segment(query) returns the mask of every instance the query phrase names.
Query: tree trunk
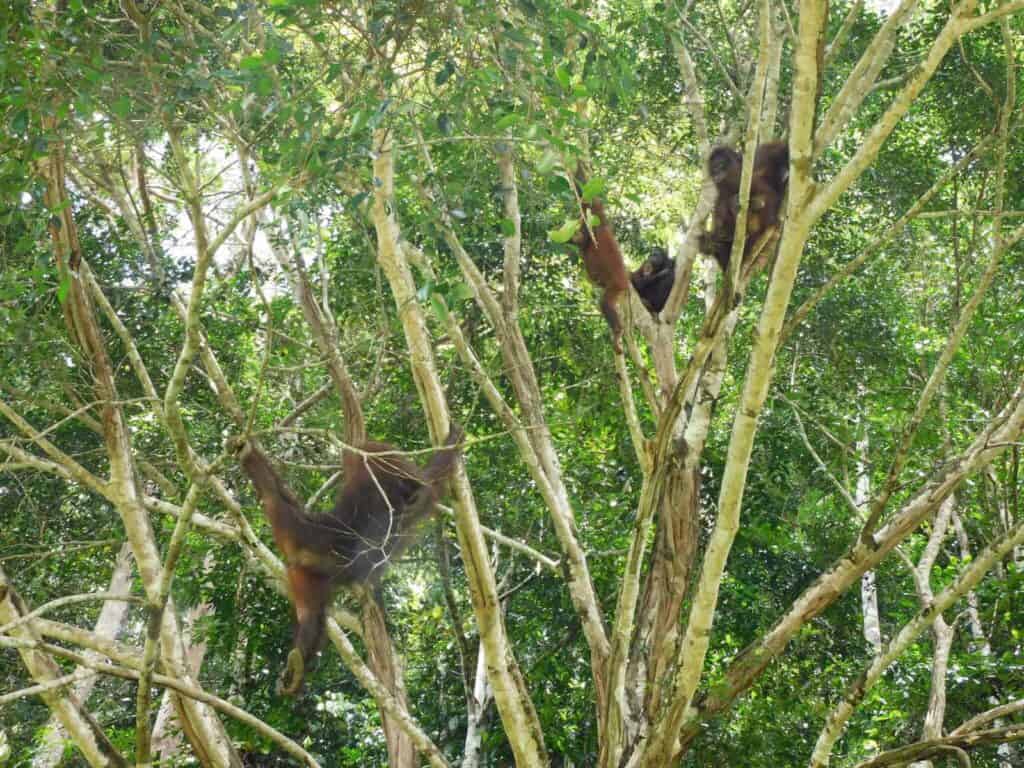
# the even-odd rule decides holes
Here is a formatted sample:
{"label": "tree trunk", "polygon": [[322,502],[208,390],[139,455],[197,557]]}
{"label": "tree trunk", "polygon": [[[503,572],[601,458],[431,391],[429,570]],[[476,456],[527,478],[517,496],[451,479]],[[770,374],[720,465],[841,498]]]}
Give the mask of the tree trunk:
{"label": "tree trunk", "polygon": [[[60,763],[63,756],[64,743],[69,737],[61,722],[54,716],[50,720],[45,729],[43,740],[32,761],[33,768],[54,768]],[[114,640],[119,632],[129,604],[123,601],[106,601],[101,609],[100,614],[94,626],[93,632],[98,638]],[[125,542],[119,551],[108,587],[107,592],[118,595],[129,595],[131,587],[131,570],[132,562],[130,546]],[[97,679],[95,675],[89,675],[75,684],[70,693],[72,697],[84,706],[87,702]]]}
{"label": "tree trunk", "polygon": [[[127,768],[127,763],[110,741],[94,719],[84,708],[76,696],[67,694],[58,688],[42,691],[41,697],[89,764],[95,768]],[[27,647],[20,647],[19,653],[31,678],[38,684],[50,683],[64,676],[56,663],[47,653]],[[6,574],[0,568],[0,626],[5,626],[30,612],[8,581]],[[30,621],[13,628],[8,632],[14,638],[36,644],[41,641],[34,631]]]}

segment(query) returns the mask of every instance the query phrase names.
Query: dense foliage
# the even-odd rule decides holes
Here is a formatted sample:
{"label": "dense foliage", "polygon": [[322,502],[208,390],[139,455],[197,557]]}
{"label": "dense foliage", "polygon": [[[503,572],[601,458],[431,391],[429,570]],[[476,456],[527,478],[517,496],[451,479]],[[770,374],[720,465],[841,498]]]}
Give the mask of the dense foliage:
{"label": "dense foliage", "polygon": [[[111,472],[90,361],[73,333],[68,282],[52,252],[60,211],[48,210],[39,165],[60,145],[66,153],[68,194],[85,261],[136,346],[101,321],[144,494],[181,506],[192,478],[132,366],[136,349],[161,395],[170,381],[186,330],[171,294],[189,297],[196,254],[188,201],[174,185],[185,159],[203,183],[200,203],[215,232],[255,190],[276,189],[271,206],[243,222],[214,257],[201,308],[202,333],[256,434],[299,496],[328,508],[344,422],[340,400],[278,251],[303,264],[317,299],[333,314],[340,353],[359,389],[370,435],[415,451],[429,446],[429,433],[399,309],[380,264],[373,210],[375,136],[385,127],[395,141],[395,207],[404,242],[422,257],[414,277],[451,415],[471,433],[465,461],[481,523],[554,558],[564,557],[547,509],[500,415],[493,410],[444,325],[448,309],[507,401],[516,402],[496,333],[474,299],[446,233],[452,232],[499,294],[507,239],[516,227],[503,208],[496,154],[515,155],[522,238],[519,319],[601,609],[613,616],[643,488],[606,331],[574,246],[550,235],[578,216],[565,158],[584,158],[602,184],[628,264],[638,267],[653,244],[676,244],[701,193],[702,158],[675,47],[685,43],[697,66],[712,134],[741,138],[757,46],[756,14],[745,3],[558,3],[322,3],[294,0],[148,3],[145,30],[115,2],[12,2],[0,13],[0,399],[97,478]],[[826,295],[781,345],[746,479],[742,516],[718,599],[701,695],[727,684],[725,672],[857,538],[865,521],[846,502],[861,480],[882,488],[926,382],[987,267],[994,220],[1015,228],[1024,205],[1024,152],[1017,108],[1004,147],[978,153],[899,234]],[[330,648],[297,701],[280,698],[273,687],[291,643],[290,605],[239,543],[191,528],[170,590],[178,615],[202,605],[190,641],[206,645],[198,682],[294,739],[326,766],[384,765],[388,754],[375,701]],[[1020,90],[1021,19],[1014,15],[962,37],[859,180],[813,228],[803,252],[791,306],[797,307],[903,214],[954,163],[995,132],[1012,89]],[[790,646],[722,716],[707,720],[683,764],[693,766],[806,764],[828,712],[876,652],[864,638],[862,597],[855,586],[802,628]],[[461,760],[480,637],[452,518],[443,513],[381,584],[388,631],[404,664],[409,711],[449,761]],[[509,640],[555,765],[596,765],[600,748],[591,660],[561,565],[553,570],[492,540],[494,567]],[[0,567],[30,609],[64,595],[105,590],[125,533],[110,500],[8,452],[0,466]],[[914,440],[889,504],[899,508],[972,440],[1018,387],[1024,364],[1024,249],[1008,248]],[[992,705],[1023,699],[1024,551],[1019,547],[944,618],[956,627],[946,682],[946,731]],[[919,738],[932,687],[933,641],[927,633],[892,665],[853,716],[833,760],[846,766]],[[955,516],[928,577],[935,594],[953,582],[969,559],[1024,516],[1018,443],[956,489]],[[770,269],[755,277],[743,301],[701,464],[698,553],[708,544]],[[948,19],[948,6],[926,2],[913,15],[860,111],[815,163],[814,176],[828,179],[849,161]],[[192,451],[208,460],[264,543],[272,540],[254,493],[224,445],[240,428],[197,361],[178,398]],[[890,639],[923,608],[912,575],[934,529],[925,521],[876,570],[882,639]],[[136,682],[103,676],[87,701],[89,710],[124,755],[136,748]],[[818,114],[826,112],[886,15],[868,3],[827,62]],[[12,765],[30,765],[51,710],[36,696],[0,707]],[[676,328],[675,355],[681,366],[695,349],[704,319],[703,279],[720,279],[710,260],[698,259],[691,291]],[[290,763],[265,733],[223,717],[246,766]],[[484,722],[481,765],[512,765],[513,754],[493,703]],[[0,694],[33,684],[15,648],[0,653]],[[787,131],[795,39],[784,47],[775,134]],[[45,618],[91,628],[103,604],[91,600],[53,609]],[[114,197],[147,175],[150,200],[127,199],[149,239],[142,243]],[[117,640],[142,652],[146,631],[145,607],[131,604]],[[0,419],[0,443],[43,454],[11,419]],[[205,487],[196,512],[214,520],[233,521],[222,499]],[[150,509],[157,547],[166,552],[176,518]],[[837,34],[851,6],[832,2],[827,37]],[[307,397],[324,388],[289,431],[279,426]],[[971,753],[976,766],[1000,764],[991,745]],[[640,424],[652,431],[658,415],[640,399]],[[191,151],[184,159],[170,145],[171,134]],[[70,745],[66,765],[85,764]]]}

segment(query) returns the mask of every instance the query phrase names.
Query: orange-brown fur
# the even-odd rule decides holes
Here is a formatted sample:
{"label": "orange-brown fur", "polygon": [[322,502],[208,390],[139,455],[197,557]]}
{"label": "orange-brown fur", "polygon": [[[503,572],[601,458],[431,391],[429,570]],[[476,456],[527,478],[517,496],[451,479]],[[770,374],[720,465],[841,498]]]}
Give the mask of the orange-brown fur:
{"label": "orange-brown fur", "polygon": [[[788,146],[783,142],[769,142],[759,146],[756,152],[752,172],[744,256],[745,261],[764,230],[777,224],[788,178],[789,157]],[[728,269],[739,208],[738,196],[742,170],[742,155],[729,147],[719,146],[712,151],[708,160],[708,171],[717,188],[717,197],[712,216],[712,230],[702,235],[700,245],[701,252],[714,255],[723,272]]]}
{"label": "orange-brown fur", "polygon": [[323,641],[326,608],[334,591],[342,585],[378,581],[390,561],[414,540],[415,525],[434,511],[440,484],[454,468],[462,431],[454,425],[444,446],[423,469],[398,454],[392,445],[369,441],[359,446],[360,452],[346,450],[343,455],[344,482],[332,513],[312,516],[289,490],[263,453],[246,445],[241,452],[241,465],[253,483],[272,528],[274,540],[285,558],[289,596],[296,614],[295,643],[279,688],[288,695],[300,690],[305,670],[310,667]]}
{"label": "orange-brown fur", "polygon": [[[574,239],[580,249],[588,277],[595,284],[604,289],[599,305],[602,313],[611,330],[615,352],[621,352],[622,324],[616,306],[629,287],[629,276],[611,224],[607,219],[603,205],[596,197],[590,203],[583,203],[583,220],[580,230]],[[587,220],[591,211],[598,217],[600,224],[592,229]]]}

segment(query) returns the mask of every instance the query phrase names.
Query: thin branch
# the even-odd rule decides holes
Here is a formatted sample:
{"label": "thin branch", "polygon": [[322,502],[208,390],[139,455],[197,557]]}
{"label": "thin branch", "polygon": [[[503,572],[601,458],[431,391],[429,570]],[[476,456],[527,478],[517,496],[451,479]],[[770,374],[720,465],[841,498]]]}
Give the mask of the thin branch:
{"label": "thin branch", "polygon": [[842,700],[830,713],[820,734],[810,762],[810,768],[822,768],[829,764],[829,755],[833,746],[845,729],[846,724],[856,708],[890,665],[903,654],[915,640],[958,600],[977,585],[991,568],[1017,545],[1024,541],[1024,520],[1017,523],[1004,537],[990,544],[959,574],[954,582],[936,596],[888,642],[857,679],[850,683]]}
{"label": "thin branch", "polygon": [[859,519],[863,516],[863,512],[845,486],[828,468],[812,445],[810,441],[799,413],[794,403],[780,393],[779,398],[790,405],[800,433],[803,443],[822,473],[831,481],[838,491],[855,518]]}
{"label": "thin branch", "polygon": [[[838,52],[841,51],[850,33],[854,27],[859,17],[864,6],[864,0],[855,0],[850,6],[848,12],[834,38],[827,46],[824,57],[823,66],[828,67],[833,61]],[[781,4],[785,7],[785,2]]]}
{"label": "thin branch", "polygon": [[[484,535],[501,544],[535,561],[553,572],[559,572],[562,564],[560,560],[544,554],[524,543],[486,526],[481,526]],[[454,510],[450,507],[443,504],[437,504],[437,508],[445,514],[454,519]]]}
{"label": "thin branch", "polygon": [[828,109],[821,121],[814,138],[814,156],[819,156],[831,143],[851,118],[869,93],[879,74],[894,50],[896,36],[917,5],[918,0],[903,0],[888,16],[865,50]]}
{"label": "thin branch", "polygon": [[[84,672],[78,669],[73,672],[65,675],[42,683],[0,695],[0,707],[20,699],[47,693],[70,686],[90,675],[95,675],[95,672]],[[32,647],[32,643],[27,643],[27,647]]]}
{"label": "thin branch", "polygon": [[[976,7],[978,0],[962,0],[954,9],[947,23],[935,38],[926,55],[914,70],[914,75],[893,99],[888,107],[860,142],[855,154],[839,172],[812,197],[803,213],[809,224],[817,221],[864,172],[875,161],[883,144],[929,82],[955,41],[965,30],[967,15]],[[832,136],[823,124],[815,140],[815,157],[831,142]],[[862,93],[867,90],[865,83],[856,83],[853,87],[856,93]],[[905,0],[896,14],[905,6],[913,6],[917,0]],[[792,191],[789,199],[793,203]],[[839,101],[833,103],[834,108]]]}
{"label": "thin branch", "polygon": [[[45,438],[33,427],[4,401],[0,399],[0,414],[6,418],[33,442],[39,446],[61,470],[81,484],[105,498],[109,499],[110,490],[108,484],[91,473]],[[36,457],[22,451],[8,441],[2,441],[0,445],[1,449],[22,461],[27,461]]]}
{"label": "thin branch", "polygon": [[1004,717],[1024,711],[1024,698],[992,708],[965,721],[950,732],[950,736],[957,736],[975,731],[981,726]]}
{"label": "thin branch", "polygon": [[970,32],[1001,18],[1024,11],[1024,0],[1014,0],[1014,2],[1005,3],[994,10],[972,19],[967,23],[965,32]]}
{"label": "thin branch", "polygon": [[781,332],[780,346],[784,345],[789,337],[811,311],[836,285],[851,275],[873,255],[890,242],[915,218],[921,215],[922,209],[964,168],[973,160],[986,151],[995,140],[995,136],[988,136],[976,145],[942,175],[925,193],[921,195],[909,209],[884,232],[865,246],[861,253],[849,262],[822,285],[794,311]]}
{"label": "thin branch", "polygon": [[684,87],[682,97],[683,103],[689,114],[698,140],[698,147],[703,158],[710,149],[709,131],[705,112],[705,103],[696,69],[688,48],[678,36],[672,35],[671,40],[683,81]]}
{"label": "thin branch", "polygon": [[960,766],[970,767],[970,760],[964,761],[966,749],[986,745],[1006,743],[1024,740],[1024,725],[1015,725],[1002,728],[921,742],[882,753],[874,758],[857,764],[854,768],[882,768],[886,766],[903,766],[916,761],[933,757],[938,757],[951,752],[956,755]]}
{"label": "thin branch", "polygon": [[[268,738],[309,768],[321,768],[315,759],[298,744],[257,717],[227,701],[209,693],[195,685],[161,674],[153,674],[153,683],[162,687],[169,688],[186,697],[206,704],[250,727]],[[85,655],[51,644],[43,643],[38,647],[45,652],[72,660],[77,664],[100,673],[128,680],[139,681],[140,673],[136,670],[100,661]]]}
{"label": "thin branch", "polygon": [[303,400],[280,422],[280,426],[285,427],[293,425],[301,415],[328,396],[332,391],[334,387],[334,382],[329,380],[318,389]]}
{"label": "thin branch", "polygon": [[942,351],[920,396],[914,412],[905,428],[899,445],[894,455],[886,478],[870,507],[867,520],[862,531],[862,537],[865,541],[873,535],[874,528],[897,484],[900,475],[908,459],[918,430],[945,377],[946,371],[961,343],[973,318],[998,270],[1001,257],[1006,250],[1024,236],[1024,226],[1005,241],[997,237],[994,241],[990,260],[972,296],[964,307]]}
{"label": "thin branch", "polygon": [[4,625],[0,626],[0,634],[9,634],[12,629],[30,622],[34,619],[52,610],[69,605],[99,601],[116,601],[137,604],[143,604],[143,600],[138,597],[111,592],[97,592],[95,593],[84,593],[60,597],[39,606],[33,610]]}
{"label": "thin branch", "polygon": [[613,355],[617,375],[624,414],[631,437],[638,463],[645,475],[650,473],[651,467],[651,460],[647,445],[647,441],[641,428],[628,370],[626,366],[625,356],[619,351]]}
{"label": "thin branch", "polygon": [[[671,701],[667,704],[663,723],[653,733],[645,749],[644,764],[664,764],[674,757],[677,735],[701,680],[727,558],[738,531],[744,484],[751,454],[758,416],[764,404],[771,375],[772,361],[778,340],[777,334],[795,277],[800,250],[780,250],[768,290],[749,362],[740,404],[735,415],[714,529],[708,542],[694,592],[684,635],[676,649]],[[740,189],[741,208],[737,218],[732,258],[718,301],[727,300],[739,281],[743,260],[751,171],[758,135],[771,46],[770,2],[760,2],[759,23],[760,47],[746,138],[743,176]],[[814,55],[808,59],[805,48],[809,45],[814,49],[823,20],[821,5],[809,1],[802,3],[796,93],[813,101],[815,87],[806,87],[809,82],[816,82]],[[791,130],[793,147],[799,151],[807,140]],[[789,182],[799,195],[803,181],[797,173]],[[793,106],[794,112],[809,105],[796,99]]]}

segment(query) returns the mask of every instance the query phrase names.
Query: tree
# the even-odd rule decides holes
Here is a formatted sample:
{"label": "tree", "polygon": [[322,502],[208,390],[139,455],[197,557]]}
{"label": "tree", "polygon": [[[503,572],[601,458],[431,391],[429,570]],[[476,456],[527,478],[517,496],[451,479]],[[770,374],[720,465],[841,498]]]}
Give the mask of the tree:
{"label": "tree", "polygon": [[[769,763],[828,765],[844,732],[842,762],[887,765],[954,755],[1006,761],[1024,683],[1008,662],[1020,640],[989,613],[1019,618],[1019,441],[1024,428],[1018,203],[1016,93],[1021,1],[925,8],[910,0],[878,13],[861,2],[690,6],[625,2],[588,10],[540,1],[480,8],[460,4],[160,3],[18,3],[6,13],[2,64],[4,273],[0,285],[4,335],[0,488],[12,557],[22,558],[43,521],[42,545],[69,555],[24,575],[5,567],[0,635],[6,674],[21,688],[3,696],[41,725],[47,715],[23,700],[39,693],[88,764],[152,763],[155,689],[169,690],[189,756],[206,765],[245,765],[272,751],[308,765],[582,764],[636,766],[737,764],[761,753]],[[345,592],[327,621],[331,646],[307,696],[292,705],[271,692],[288,647],[282,564],[230,446],[243,442],[279,462],[296,497],[315,510],[338,484],[341,448],[378,436],[411,451],[441,443],[453,418],[470,429],[466,463],[455,474],[434,549],[394,567],[383,589]],[[626,251],[637,264],[661,228],[677,263],[673,293],[657,318],[629,294],[625,354],[613,353],[568,241],[592,195],[604,197]],[[733,254],[726,274],[696,249],[716,197],[704,161],[719,142],[735,143],[745,157]],[[784,219],[743,260],[752,159],[761,142],[786,139],[791,157]],[[140,574],[133,594],[68,594],[108,581],[122,530]],[[80,627],[106,599],[129,602],[123,642]],[[876,579],[879,647],[864,644],[855,588],[869,572]],[[189,671],[179,610],[204,605],[193,630],[208,646],[200,674]],[[91,672],[112,679],[86,701],[66,688]],[[975,674],[975,696],[946,691],[948,668]],[[105,545],[70,551],[76,524]],[[37,736],[17,731],[14,749],[27,756]],[[967,606],[970,634],[957,633],[959,604]],[[582,190],[571,180],[577,166],[590,172]],[[45,614],[79,605],[64,623]],[[931,659],[915,644],[933,633]]]}

